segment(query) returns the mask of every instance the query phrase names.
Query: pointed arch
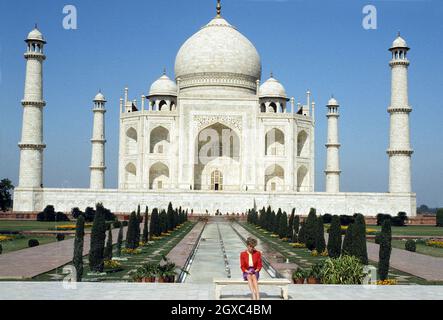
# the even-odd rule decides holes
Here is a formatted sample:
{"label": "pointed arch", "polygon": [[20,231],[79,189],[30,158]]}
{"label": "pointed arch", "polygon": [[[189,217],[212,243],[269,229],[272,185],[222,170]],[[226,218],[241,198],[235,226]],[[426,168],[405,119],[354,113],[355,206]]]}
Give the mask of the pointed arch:
{"label": "pointed arch", "polygon": [[308,192],[309,185],[308,170],[306,166],[305,165],[301,165],[297,171],[297,192]]}
{"label": "pointed arch", "polygon": [[155,128],[150,132],[150,153],[161,154],[167,154],[170,143],[170,134],[169,130],[162,126],[159,126]]}
{"label": "pointed arch", "polygon": [[285,136],[282,130],[276,128],[272,128],[274,129],[269,130],[265,136],[265,155],[272,156],[284,156],[285,154]]}
{"label": "pointed arch", "polygon": [[134,163],[131,162],[127,164],[125,168],[125,179],[126,183],[128,186],[128,188],[134,188],[136,187],[137,169]]}
{"label": "pointed arch", "polygon": [[307,157],[309,153],[308,151],[309,147],[308,146],[309,144],[308,139],[308,135],[305,130],[303,130],[299,132],[297,138],[297,156],[300,157]]}
{"label": "pointed arch", "polygon": [[126,154],[133,155],[131,154],[136,154],[138,151],[138,135],[136,129],[135,129],[132,127],[130,127],[126,132]]}
{"label": "pointed arch", "polygon": [[149,189],[152,190],[157,190],[168,189],[169,187],[169,169],[167,165],[161,162],[156,162],[150,167],[149,174]]}
{"label": "pointed arch", "polygon": [[268,166],[265,171],[265,191],[271,192],[282,191],[284,190],[284,170],[280,165],[276,164],[271,164],[273,165]]}

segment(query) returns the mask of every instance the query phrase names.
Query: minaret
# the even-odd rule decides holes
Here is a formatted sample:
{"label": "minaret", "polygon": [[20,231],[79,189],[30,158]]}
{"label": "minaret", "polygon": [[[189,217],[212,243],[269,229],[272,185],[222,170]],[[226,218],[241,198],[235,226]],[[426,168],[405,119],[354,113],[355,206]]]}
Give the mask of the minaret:
{"label": "minaret", "polygon": [[96,95],[93,101],[94,102],[93,115],[94,113],[93,128],[93,136],[91,140],[92,144],[92,156],[90,170],[91,170],[90,185],[90,189],[100,190],[105,188],[105,184],[105,142],[106,144],[105,135],[105,121],[104,117],[106,112],[105,106],[106,100],[101,92]]}
{"label": "minaret", "polygon": [[27,44],[27,50],[24,56],[27,61],[26,68],[26,74],[24,94],[24,99],[22,100],[23,110],[22,136],[19,144],[20,152],[19,188],[43,188],[43,152],[46,146],[43,142],[43,109],[46,104],[43,98],[43,62],[46,58],[43,48],[46,43],[41,32],[37,29],[37,25],[29,34],[25,41]]}
{"label": "minaret", "polygon": [[338,135],[339,104],[338,104],[337,100],[332,97],[329,101],[327,106],[328,110],[327,118],[328,120],[328,135],[326,147],[327,149],[327,161],[325,173],[326,175],[326,193],[336,193],[340,192],[340,175],[341,173],[339,163],[339,150],[340,146]]}
{"label": "minaret", "polygon": [[390,145],[387,152],[389,156],[389,193],[411,193],[411,156],[413,152],[410,145],[409,113],[413,110],[409,105],[408,96],[408,67],[410,63],[407,58],[407,54],[409,50],[405,40],[398,34],[390,50],[392,54],[392,59],[389,64],[392,70],[392,79],[391,104],[388,109],[390,116]]}

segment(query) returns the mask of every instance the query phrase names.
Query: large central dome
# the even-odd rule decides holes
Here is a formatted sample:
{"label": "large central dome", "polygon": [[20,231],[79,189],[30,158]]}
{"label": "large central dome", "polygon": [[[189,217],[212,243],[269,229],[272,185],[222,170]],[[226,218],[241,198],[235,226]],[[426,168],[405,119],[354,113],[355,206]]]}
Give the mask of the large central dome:
{"label": "large central dome", "polygon": [[255,89],[256,83],[261,77],[261,62],[260,57],[255,47],[251,42],[224,19],[219,16],[217,17],[186,41],[179,51],[176,58],[175,69],[176,78],[181,80],[180,88],[185,88],[190,86],[219,85],[245,87],[251,89]]}

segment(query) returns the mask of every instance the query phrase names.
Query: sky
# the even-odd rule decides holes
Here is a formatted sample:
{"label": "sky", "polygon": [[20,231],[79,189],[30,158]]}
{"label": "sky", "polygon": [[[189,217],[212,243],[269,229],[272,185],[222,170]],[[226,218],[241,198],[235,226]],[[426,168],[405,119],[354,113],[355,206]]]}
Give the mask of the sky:
{"label": "sky", "polygon": [[[304,103],[306,90],[311,89],[316,105],[316,191],[325,191],[324,172],[326,157],[326,104],[332,93],[340,103],[340,130],[341,192],[388,192],[388,171],[389,117],[387,110],[390,100],[389,49],[399,30],[411,48],[409,73],[411,114],[411,143],[415,152],[412,159],[412,186],[417,195],[417,203],[443,207],[443,58],[443,42],[441,38],[443,27],[443,0],[386,0],[382,1],[338,0],[222,0],[222,15],[254,44],[261,56],[263,68],[262,81],[266,80],[271,72],[284,85],[289,96]],[[25,74],[24,40],[36,22],[48,43],[45,49],[47,57],[44,66],[44,94],[47,105],[44,111],[44,141],[47,145],[44,155],[44,186],[49,187],[88,188],[92,127],[92,99],[100,89],[108,100],[106,118],[106,188],[117,188],[118,162],[119,99],[127,85],[131,99],[138,99],[162,73],[164,67],[172,79],[176,54],[183,43],[215,16],[216,0],[125,0],[64,1],[54,0],[1,0],[0,5],[0,178],[9,178],[17,186],[19,167],[19,149],[17,145],[21,137],[23,91]],[[66,30],[63,25],[65,5],[74,5],[77,10],[77,30]],[[363,28],[365,5],[373,5],[377,11],[377,29]]]}

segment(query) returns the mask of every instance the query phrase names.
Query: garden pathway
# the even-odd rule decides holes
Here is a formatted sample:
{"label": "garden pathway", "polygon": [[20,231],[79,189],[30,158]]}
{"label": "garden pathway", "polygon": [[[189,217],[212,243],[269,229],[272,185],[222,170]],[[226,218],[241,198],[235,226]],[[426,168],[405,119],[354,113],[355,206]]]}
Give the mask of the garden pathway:
{"label": "garden pathway", "polygon": [[[390,263],[391,267],[399,270],[425,279],[429,281],[443,281],[443,258],[439,258],[421,254],[407,251],[402,249],[392,248]],[[379,260],[379,245],[367,241],[368,258],[373,261],[378,262]]]}
{"label": "garden pathway", "polygon": [[[9,279],[29,279],[67,264],[72,261],[74,244],[74,239],[68,239],[60,242],[56,242],[32,248],[25,249],[5,254],[0,256],[0,280]],[[90,248],[90,234],[85,234],[84,239],[84,255],[88,255]],[[113,229],[113,242],[116,243],[118,235],[119,229]],[[126,234],[127,226],[124,229],[124,234]]]}

